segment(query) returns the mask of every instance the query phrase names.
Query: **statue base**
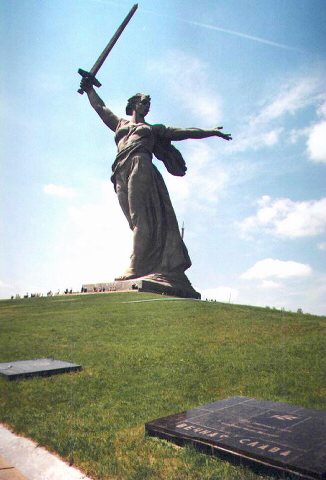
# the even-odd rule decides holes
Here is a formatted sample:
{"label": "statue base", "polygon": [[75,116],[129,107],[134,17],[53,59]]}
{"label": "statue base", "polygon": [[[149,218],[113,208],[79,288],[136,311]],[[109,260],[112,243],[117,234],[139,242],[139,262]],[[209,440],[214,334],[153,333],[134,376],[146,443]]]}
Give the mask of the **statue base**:
{"label": "statue base", "polygon": [[194,290],[186,275],[179,276],[155,274],[145,276],[133,279],[117,280],[113,282],[92,284],[84,284],[82,287],[82,293],[112,292],[121,291],[133,291],[146,292],[169,295],[182,298],[188,298],[201,299],[201,294]]}

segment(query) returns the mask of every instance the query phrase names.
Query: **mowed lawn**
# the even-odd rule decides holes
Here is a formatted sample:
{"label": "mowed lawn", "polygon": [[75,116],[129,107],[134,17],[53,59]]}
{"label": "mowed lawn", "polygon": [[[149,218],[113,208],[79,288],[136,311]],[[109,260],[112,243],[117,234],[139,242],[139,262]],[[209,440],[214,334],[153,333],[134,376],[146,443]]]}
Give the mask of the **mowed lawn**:
{"label": "mowed lawn", "polygon": [[210,480],[257,479],[261,477],[250,470],[196,452],[190,448],[179,448],[168,442],[144,436],[144,425],[147,421],[231,396],[242,395],[264,400],[282,401],[311,408],[325,408],[326,389],[325,340],[326,317],[289,313],[268,309],[208,302],[168,299],[162,296],[135,292],[10,300],[0,302],[0,362],[48,357],[80,363],[83,367],[82,372],[10,382],[0,377],[0,421],[58,454],[95,479],[108,480]]}

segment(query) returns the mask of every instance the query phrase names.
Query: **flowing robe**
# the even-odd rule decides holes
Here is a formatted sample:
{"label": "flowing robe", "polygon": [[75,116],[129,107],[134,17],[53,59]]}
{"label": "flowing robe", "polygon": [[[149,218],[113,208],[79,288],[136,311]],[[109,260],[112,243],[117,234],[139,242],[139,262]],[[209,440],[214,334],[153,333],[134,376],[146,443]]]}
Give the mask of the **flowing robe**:
{"label": "flowing robe", "polygon": [[184,276],[184,272],[191,264],[187,249],[181,237],[177,221],[167,189],[161,174],[152,162],[153,153],[164,162],[169,172],[175,175],[184,175],[186,168],[180,153],[171,144],[169,138],[172,129],[161,125],[151,125],[144,123],[134,123],[125,119],[120,119],[116,128],[115,139],[118,149],[118,154],[112,168],[113,172],[112,179],[122,209],[133,232],[133,249],[130,266],[125,275],[136,278],[151,275],[156,275],[167,278],[180,278]]}

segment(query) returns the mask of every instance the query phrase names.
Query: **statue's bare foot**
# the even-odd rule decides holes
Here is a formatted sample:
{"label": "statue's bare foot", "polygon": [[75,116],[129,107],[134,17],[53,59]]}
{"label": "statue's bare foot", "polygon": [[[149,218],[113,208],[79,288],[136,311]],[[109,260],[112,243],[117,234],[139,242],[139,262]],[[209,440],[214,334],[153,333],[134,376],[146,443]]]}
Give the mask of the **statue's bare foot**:
{"label": "statue's bare foot", "polygon": [[139,277],[140,276],[132,273],[127,273],[126,271],[126,273],[120,276],[115,278],[115,281],[121,281],[134,279]]}
{"label": "statue's bare foot", "polygon": [[130,276],[125,275],[125,276],[116,277],[115,280],[116,281],[120,281],[129,280],[137,278],[137,276],[135,275],[128,275]]}

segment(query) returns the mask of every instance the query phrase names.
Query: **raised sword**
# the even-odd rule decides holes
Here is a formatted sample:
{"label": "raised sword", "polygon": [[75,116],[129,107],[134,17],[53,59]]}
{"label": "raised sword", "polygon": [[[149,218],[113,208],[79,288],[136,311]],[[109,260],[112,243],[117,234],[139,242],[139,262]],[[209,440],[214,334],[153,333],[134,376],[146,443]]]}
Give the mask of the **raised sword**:
{"label": "raised sword", "polygon": [[[90,71],[86,71],[82,69],[79,69],[78,72],[82,77],[90,80],[93,85],[97,87],[101,87],[101,83],[97,80],[96,75],[99,70],[112,49],[125,28],[134,14],[138,7],[138,4],[134,4],[130,11],[117,30],[94,64]],[[84,91],[81,87],[77,92],[83,95]]]}

